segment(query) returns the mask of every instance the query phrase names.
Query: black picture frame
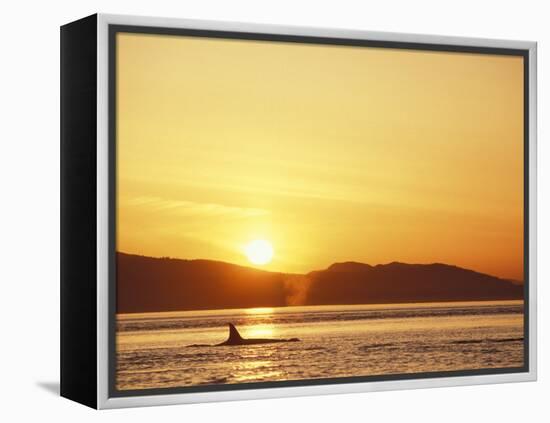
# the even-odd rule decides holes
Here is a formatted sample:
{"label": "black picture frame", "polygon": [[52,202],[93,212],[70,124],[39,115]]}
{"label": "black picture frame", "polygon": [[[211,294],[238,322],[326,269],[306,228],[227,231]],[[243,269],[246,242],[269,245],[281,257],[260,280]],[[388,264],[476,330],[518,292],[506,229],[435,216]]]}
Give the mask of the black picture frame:
{"label": "black picture frame", "polygon": [[[364,33],[357,37],[345,36],[301,34],[299,28],[293,33],[274,27],[238,30],[224,28],[216,29],[217,23],[167,22],[163,25],[152,18],[137,19],[140,23],[125,22],[123,17],[93,15],[61,27],[61,395],[94,408],[107,406],[100,399],[100,385],[104,382],[98,363],[107,361],[107,399],[138,398],[131,405],[154,404],[158,397],[187,395],[193,403],[191,394],[218,393],[236,391],[248,398],[246,391],[250,391],[252,396],[260,390],[271,389],[275,397],[277,388],[325,387],[337,390],[338,386],[425,379],[432,386],[440,386],[437,381],[461,377],[467,383],[468,377],[507,375],[513,380],[533,380],[536,376],[533,330],[533,288],[535,281],[530,273],[534,263],[533,243],[534,223],[533,197],[534,117],[534,57],[537,45],[522,42],[491,45],[487,40],[451,39],[436,39],[392,36]],[[523,367],[337,378],[147,389],[117,391],[115,384],[116,361],[116,135],[116,33],[131,33],[292,43],[300,43],[466,53],[522,56],[524,64],[524,358]],[[108,187],[102,194],[98,183],[98,162],[105,159],[98,156],[98,93],[103,89],[99,82],[100,52],[107,56],[106,126],[108,159],[103,165],[108,169]],[[103,304],[98,292],[98,235],[103,229],[98,226],[98,196],[107,194],[107,230],[102,233],[108,246],[108,285],[107,305]],[[99,343],[103,331],[98,313],[99,309],[108,309],[107,349]],[[107,357],[101,357],[101,351],[107,350]],[[106,45],[101,46],[102,32]],[[114,406],[127,405],[120,402]]]}

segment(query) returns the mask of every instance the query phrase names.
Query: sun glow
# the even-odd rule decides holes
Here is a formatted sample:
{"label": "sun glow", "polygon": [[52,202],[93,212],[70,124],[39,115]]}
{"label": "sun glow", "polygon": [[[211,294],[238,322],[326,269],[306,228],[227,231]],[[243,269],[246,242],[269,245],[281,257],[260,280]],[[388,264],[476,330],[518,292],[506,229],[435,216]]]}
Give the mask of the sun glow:
{"label": "sun glow", "polygon": [[[303,43],[266,42],[211,38],[170,36],[119,32],[116,38],[117,103],[116,250],[154,257],[199,258],[251,266],[245,248],[249,241],[264,239],[277,249],[270,263],[251,265],[278,272],[304,274],[337,262],[388,263],[395,261],[414,263],[447,263],[508,279],[524,278],[523,224],[524,198],[524,56],[452,53],[403,49],[363,48]],[[411,160],[410,150],[419,160]]]}
{"label": "sun glow", "polygon": [[272,246],[269,241],[263,240],[253,240],[246,245],[244,251],[248,259],[252,264],[259,265],[264,265],[270,263],[273,257],[274,252]]}

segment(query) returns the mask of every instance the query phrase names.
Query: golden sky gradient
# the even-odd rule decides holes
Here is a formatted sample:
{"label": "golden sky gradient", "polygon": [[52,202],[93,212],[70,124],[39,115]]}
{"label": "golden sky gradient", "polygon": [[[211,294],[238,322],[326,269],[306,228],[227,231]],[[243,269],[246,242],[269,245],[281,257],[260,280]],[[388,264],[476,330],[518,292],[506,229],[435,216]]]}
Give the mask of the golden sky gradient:
{"label": "golden sky gradient", "polygon": [[216,259],[250,266],[243,252],[244,244],[257,238],[271,241],[276,254],[266,269],[288,272],[305,272],[325,268],[335,262],[351,260],[374,264],[398,261],[413,263],[445,262],[507,278],[523,279],[523,61],[522,57],[247,41],[119,33],[117,37],[117,250],[144,255]]}

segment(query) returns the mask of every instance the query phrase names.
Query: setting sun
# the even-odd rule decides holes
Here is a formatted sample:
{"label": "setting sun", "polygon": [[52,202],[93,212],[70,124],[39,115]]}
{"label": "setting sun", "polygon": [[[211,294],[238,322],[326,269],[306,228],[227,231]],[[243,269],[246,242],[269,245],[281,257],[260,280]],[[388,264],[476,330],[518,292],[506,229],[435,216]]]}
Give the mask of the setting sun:
{"label": "setting sun", "polygon": [[264,240],[254,240],[247,244],[245,248],[245,253],[248,259],[252,264],[259,265],[263,265],[267,264],[272,261],[273,255],[273,247],[268,241]]}

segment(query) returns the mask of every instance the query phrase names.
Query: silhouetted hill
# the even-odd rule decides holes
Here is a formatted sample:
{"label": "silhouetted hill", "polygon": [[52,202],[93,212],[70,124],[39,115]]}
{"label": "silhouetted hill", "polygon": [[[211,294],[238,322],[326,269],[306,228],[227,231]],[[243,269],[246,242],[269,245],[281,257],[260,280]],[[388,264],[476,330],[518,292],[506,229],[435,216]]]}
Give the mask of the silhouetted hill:
{"label": "silhouetted hill", "polygon": [[291,305],[356,304],[410,302],[522,299],[523,288],[509,281],[458,267],[442,264],[416,264],[394,263],[372,266],[357,262],[336,263],[324,270],[311,272],[305,276],[272,272],[210,260],[187,260],[149,257],[117,253],[117,311],[122,313],[137,312],[280,306]]}
{"label": "silhouetted hill", "polygon": [[206,260],[185,260],[165,258],[155,258],[117,253],[117,312],[167,311],[172,310],[232,308],[271,306],[284,306],[286,302],[286,294],[284,289],[283,274],[269,272],[222,262]]}
{"label": "silhouetted hill", "polygon": [[370,266],[364,263],[336,263],[323,271],[310,272],[309,277],[311,282],[306,297],[306,304],[323,304],[330,302],[337,304],[360,303],[383,303],[443,301],[493,300],[500,299],[521,299],[523,295],[523,288],[514,284],[510,281],[455,266],[437,263],[433,264],[408,264],[396,262],[383,265]]}

